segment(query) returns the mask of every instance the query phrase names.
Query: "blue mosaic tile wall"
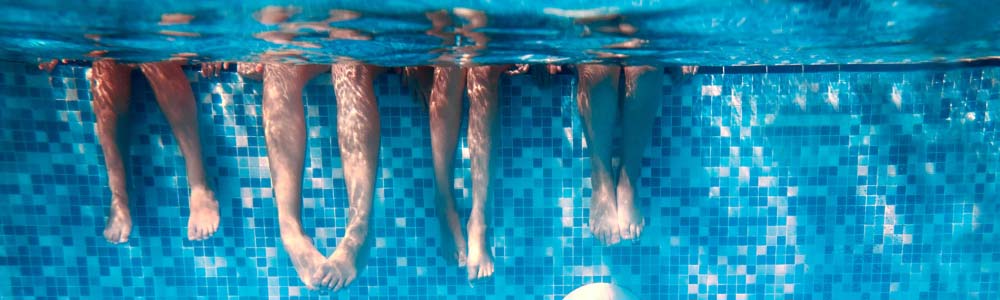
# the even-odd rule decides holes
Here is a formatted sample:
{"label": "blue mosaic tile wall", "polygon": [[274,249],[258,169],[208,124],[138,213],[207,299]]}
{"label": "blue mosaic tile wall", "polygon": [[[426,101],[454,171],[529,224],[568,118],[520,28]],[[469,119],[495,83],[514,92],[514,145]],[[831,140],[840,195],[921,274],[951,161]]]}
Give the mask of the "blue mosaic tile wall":
{"label": "blue mosaic tile wall", "polygon": [[[500,168],[491,210],[497,270],[493,280],[470,286],[462,269],[447,265],[435,254],[439,240],[432,198],[432,170],[427,112],[391,74],[377,80],[383,135],[372,232],[374,241],[368,266],[351,287],[333,297],[347,299],[559,299],[579,285],[610,281],[632,290],[643,299],[1000,299],[1000,206],[997,175],[1000,165],[1000,68],[965,68],[949,70],[868,73],[854,72],[723,74],[696,75],[683,83],[664,86],[662,104],[642,174],[640,205],[649,220],[640,243],[601,247],[588,230],[589,163],[574,100],[575,77],[562,74],[544,86],[527,77],[504,78],[501,84]],[[1,63],[0,78],[0,298],[190,298],[331,297],[304,289],[279,241],[261,124],[261,85],[228,72],[209,80],[187,71],[196,92],[206,167],[221,205],[221,230],[205,242],[186,241],[186,173],[178,147],[145,79],[134,73],[130,166],[133,232],[127,245],[110,245],[101,236],[109,196],[84,67],[60,66],[49,76],[29,64]],[[344,228],[347,204],[335,131],[335,101],[328,74],[309,84],[305,96],[309,140],[304,183],[304,224],[322,252],[331,252]],[[456,188],[461,189],[460,214],[469,214],[469,162],[463,138]]]}

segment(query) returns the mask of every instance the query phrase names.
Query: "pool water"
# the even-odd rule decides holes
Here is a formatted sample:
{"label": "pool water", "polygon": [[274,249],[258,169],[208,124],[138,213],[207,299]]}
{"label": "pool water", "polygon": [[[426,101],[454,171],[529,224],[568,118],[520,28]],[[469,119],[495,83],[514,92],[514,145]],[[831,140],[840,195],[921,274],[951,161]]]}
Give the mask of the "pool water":
{"label": "pool water", "polygon": [[[59,0],[4,4],[0,34],[0,299],[271,298],[402,299],[560,299],[586,283],[613,283],[645,299],[1000,299],[1000,124],[1000,73],[997,4],[990,1],[634,1],[630,3],[560,0],[547,7],[531,2],[420,2],[384,4],[368,1],[274,3],[257,1],[181,4],[90,1],[69,7]],[[476,63],[553,62],[649,63],[702,65],[697,74],[678,82],[666,75],[639,187],[639,204],[648,224],[639,242],[603,247],[591,234],[588,223],[591,188],[589,155],[576,102],[576,75],[558,74],[543,82],[532,76],[503,76],[500,82],[500,132],[488,238],[497,262],[494,278],[470,285],[464,269],[446,264],[436,252],[441,243],[435,211],[428,111],[393,72],[376,79],[382,134],[372,221],[370,259],[351,286],[336,294],[306,290],[280,242],[262,125],[261,84],[226,70],[217,78],[204,78],[193,65],[184,69],[195,93],[206,172],[220,205],[221,229],[207,241],[187,241],[187,188],[183,157],[145,77],[133,71],[128,163],[133,231],[127,244],[111,245],[101,235],[110,198],[85,63],[61,64],[49,73],[37,69],[39,58],[85,59],[95,49],[123,61],[155,61],[193,51],[192,60],[258,60],[269,51],[298,51],[293,60],[327,63],[346,57],[382,65],[412,65],[451,60]],[[303,225],[322,253],[330,253],[344,233],[348,204],[336,133],[336,101],[329,75],[320,75],[304,89],[307,142],[303,189]],[[326,33],[302,32],[293,41],[316,44],[274,44],[253,35],[282,28],[261,24],[252,16],[267,5],[295,6],[292,22],[324,20],[336,6],[359,15],[332,25],[369,35],[371,40],[328,40]],[[488,48],[469,53],[465,36],[449,46],[426,34],[426,11],[459,5],[486,12],[492,23],[477,29],[492,36]],[[633,36],[596,31],[582,37],[583,26],[570,17],[618,13],[639,29]],[[468,144],[461,133],[455,166],[459,216],[468,216],[471,204]],[[189,24],[159,25],[165,13],[186,13],[195,17]],[[638,37],[647,42],[637,49],[610,49],[604,46]],[[603,58],[597,53],[610,51],[627,57]]]}
{"label": "pool water", "polygon": [[[698,65],[856,63],[891,63],[958,60],[994,56],[1000,53],[1000,22],[995,16],[1000,9],[1000,2],[988,0],[941,1],[919,0],[878,1],[874,0],[763,0],[596,1],[562,0],[541,2],[529,1],[459,1],[449,0],[415,1],[196,1],[140,3],[128,0],[85,1],[68,5],[63,1],[7,1],[0,14],[0,57],[29,61],[54,58],[87,59],[91,51],[107,51],[102,56],[131,61],[156,61],[181,55],[199,61],[236,61],[259,60],[265,52],[295,53],[294,60],[322,63],[351,58],[376,64],[397,66],[445,62],[508,63],[512,62],[561,63],[596,61]],[[484,23],[467,29],[485,35],[484,49],[469,50],[477,41],[468,34],[444,38],[426,34],[431,25],[426,13],[444,9],[451,11],[452,24],[440,30],[451,34],[475,22],[454,7],[482,13]],[[287,19],[262,17],[264,11],[280,11]],[[592,21],[610,15],[622,16],[610,21]],[[642,47],[632,48],[620,45],[633,40]],[[621,24],[627,24],[633,30],[619,30]],[[190,17],[180,19],[167,17],[178,15]],[[260,34],[269,32],[270,40]]]}
{"label": "pool water", "polygon": [[[462,299],[557,299],[590,282],[613,282],[646,299],[994,299],[1000,294],[1000,246],[998,242],[998,101],[1000,68],[986,67],[899,72],[709,73],[693,76],[688,83],[665,86],[640,188],[640,206],[650,222],[640,243],[601,247],[587,227],[590,186],[588,160],[574,98],[575,76],[559,75],[545,86],[527,77],[505,77],[501,83],[499,170],[489,211],[493,216],[491,237],[498,265],[493,279],[470,287],[463,269],[446,266],[435,252],[440,241],[434,212],[428,118],[423,106],[413,101],[394,74],[376,80],[383,134],[372,231],[374,242],[368,267],[351,287],[337,295],[342,299],[426,299],[444,295]],[[83,66],[60,66],[50,75],[20,62],[0,64],[0,84],[6,96],[0,103],[0,190],[6,199],[0,203],[0,283],[0,295],[21,297],[148,298],[325,296],[302,287],[279,240],[261,126],[260,84],[225,71],[218,79],[205,79],[189,71],[198,104],[206,169],[221,203],[221,231],[205,242],[186,241],[185,174],[179,149],[141,74],[134,73],[130,164],[134,234],[126,245],[110,245],[101,236],[109,195]],[[305,96],[309,140],[304,181],[304,225],[322,252],[332,249],[343,232],[347,204],[335,133],[335,100],[327,74],[308,85]],[[469,153],[463,137],[456,159],[460,215],[468,214]]]}

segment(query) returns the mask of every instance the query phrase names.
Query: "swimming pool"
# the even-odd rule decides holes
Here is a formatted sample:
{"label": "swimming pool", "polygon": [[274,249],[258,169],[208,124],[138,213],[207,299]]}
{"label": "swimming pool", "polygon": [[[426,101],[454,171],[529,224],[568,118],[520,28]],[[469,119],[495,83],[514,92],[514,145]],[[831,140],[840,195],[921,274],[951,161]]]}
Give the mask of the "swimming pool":
{"label": "swimming pool", "polygon": [[[500,83],[500,130],[490,236],[497,265],[493,279],[470,284],[461,268],[446,265],[435,251],[442,240],[436,228],[428,112],[391,73],[375,80],[382,129],[368,265],[355,282],[333,297],[345,299],[559,299],[577,287],[594,282],[616,283],[644,299],[991,299],[1000,297],[1000,248],[997,237],[998,203],[1000,71],[995,60],[955,63],[961,59],[996,55],[995,46],[978,41],[997,27],[984,27],[981,31],[939,36],[974,46],[948,48],[948,56],[922,45],[941,45],[949,40],[904,44],[897,53],[878,47],[795,47],[774,59],[769,45],[843,45],[821,33],[810,37],[770,32],[768,41],[713,46],[730,32],[703,39],[691,38],[678,49],[705,48],[700,52],[649,50],[649,60],[704,65],[684,83],[664,85],[650,145],[643,162],[639,205],[647,215],[647,228],[639,242],[603,247],[589,231],[590,162],[575,99],[576,75],[560,74],[543,83],[529,76],[503,77]],[[109,196],[84,64],[57,66],[51,74],[37,70],[35,56],[50,58],[92,49],[42,43],[16,46],[4,42],[7,60],[0,65],[0,244],[0,295],[4,298],[322,298],[331,296],[303,288],[280,241],[262,125],[261,84],[226,70],[220,78],[203,78],[191,66],[185,69],[195,94],[206,171],[220,203],[221,225],[214,237],[198,243],[186,240],[185,173],[179,148],[144,76],[133,72],[131,150],[127,158],[134,227],[131,240],[123,245],[108,244],[101,235]],[[302,195],[304,228],[320,249],[332,249],[344,232],[348,205],[336,131],[336,102],[329,75],[321,75],[305,88],[305,112],[308,138]],[[166,58],[185,46],[200,47],[212,59],[239,59],[264,46],[237,39],[212,51],[211,38],[169,44],[132,36],[113,43],[123,59]],[[634,8],[704,10],[735,19],[775,16],[785,8],[819,5],[792,1],[757,6],[749,2],[669,3]],[[471,177],[468,144],[463,134],[455,159],[460,216],[468,215]],[[406,59],[354,45],[360,59],[401,64],[434,59],[425,46]],[[473,60],[512,62],[528,53],[558,55],[525,47],[517,52],[483,52]],[[806,10],[825,16],[845,6],[850,13],[868,6],[867,2],[837,1]],[[837,31],[838,17],[810,18],[799,16],[788,22]],[[513,14],[538,8],[522,4],[475,4]],[[245,3],[216,17],[223,19],[256,11],[265,4]],[[940,56],[952,64],[848,64],[854,62],[923,62]],[[571,61],[594,59],[591,54],[557,54]],[[885,20],[873,13],[851,17],[873,23]],[[559,10],[591,8],[583,3],[566,3]],[[414,12],[450,3],[419,3]],[[365,12],[363,3],[346,2],[343,7]],[[881,10],[897,17],[907,10],[889,8]],[[174,9],[153,7],[150,16]],[[694,13],[693,21],[712,18]],[[8,18],[7,26],[26,20]]]}
{"label": "swimming pool", "polygon": [[[8,2],[0,13],[0,40],[4,57],[26,60],[76,58],[89,59],[90,51],[108,51],[104,56],[133,61],[154,61],[181,55],[195,55],[195,60],[216,61],[257,60],[260,53],[292,51],[314,63],[328,63],[344,56],[380,65],[394,66],[459,61],[469,52],[461,47],[477,43],[472,38],[460,36],[446,42],[425,32],[432,26],[425,13],[443,9],[462,8],[485,13],[485,22],[473,30],[490,36],[486,47],[465,60],[482,63],[519,62],[568,64],[573,62],[606,60],[599,53],[629,56],[612,60],[692,65],[886,63],[946,61],[996,56],[1000,46],[994,37],[1000,33],[994,14],[1000,7],[995,1],[975,0],[943,2],[922,0],[882,1],[852,0],[800,1],[715,0],[707,1],[593,1],[563,0],[540,3],[525,1],[394,1],[387,3],[354,0],[342,1],[202,1],[198,3],[138,3],[126,0],[85,1],[68,7],[63,1]],[[610,29],[606,20],[608,15],[620,15],[622,23],[632,26],[635,32]],[[453,28],[469,25],[473,21],[452,12]],[[266,8],[281,11],[282,18],[261,18]],[[642,47],[633,49],[620,44],[636,39]],[[280,37],[261,38],[264,32],[283,33]]]}

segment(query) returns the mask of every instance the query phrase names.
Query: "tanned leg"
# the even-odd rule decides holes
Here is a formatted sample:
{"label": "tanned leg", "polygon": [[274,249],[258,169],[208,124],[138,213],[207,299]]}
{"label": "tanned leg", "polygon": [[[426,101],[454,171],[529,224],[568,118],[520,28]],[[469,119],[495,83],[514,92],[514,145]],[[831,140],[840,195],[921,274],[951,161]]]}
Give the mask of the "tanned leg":
{"label": "tanned leg", "polygon": [[132,228],[129,206],[129,197],[127,193],[127,181],[123,159],[124,155],[120,132],[124,129],[120,120],[127,117],[131,87],[130,67],[116,63],[111,60],[100,60],[93,63],[90,76],[94,111],[97,117],[97,132],[104,156],[109,186],[112,196],[107,223],[103,235],[108,242],[117,244],[127,242]]}

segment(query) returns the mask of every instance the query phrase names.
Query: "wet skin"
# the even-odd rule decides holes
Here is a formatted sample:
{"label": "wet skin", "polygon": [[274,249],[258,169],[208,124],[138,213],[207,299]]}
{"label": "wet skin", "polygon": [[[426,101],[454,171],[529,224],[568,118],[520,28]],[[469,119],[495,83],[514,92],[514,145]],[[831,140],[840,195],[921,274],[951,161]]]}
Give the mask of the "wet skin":
{"label": "wet skin", "polygon": [[[171,126],[185,160],[190,193],[187,238],[191,240],[204,240],[216,233],[219,224],[218,203],[207,184],[202,160],[194,97],[190,86],[178,63],[172,62],[141,63],[140,68],[150,81],[157,101]],[[111,243],[126,243],[131,233],[131,221],[123,157],[128,144],[120,139],[125,135],[121,133],[128,124],[122,120],[127,118],[131,85],[130,74],[132,67],[109,60],[99,60],[94,63],[90,73],[91,91],[94,96],[94,110],[97,117],[98,136],[104,153],[110,188],[112,195],[108,220],[103,236]]]}

